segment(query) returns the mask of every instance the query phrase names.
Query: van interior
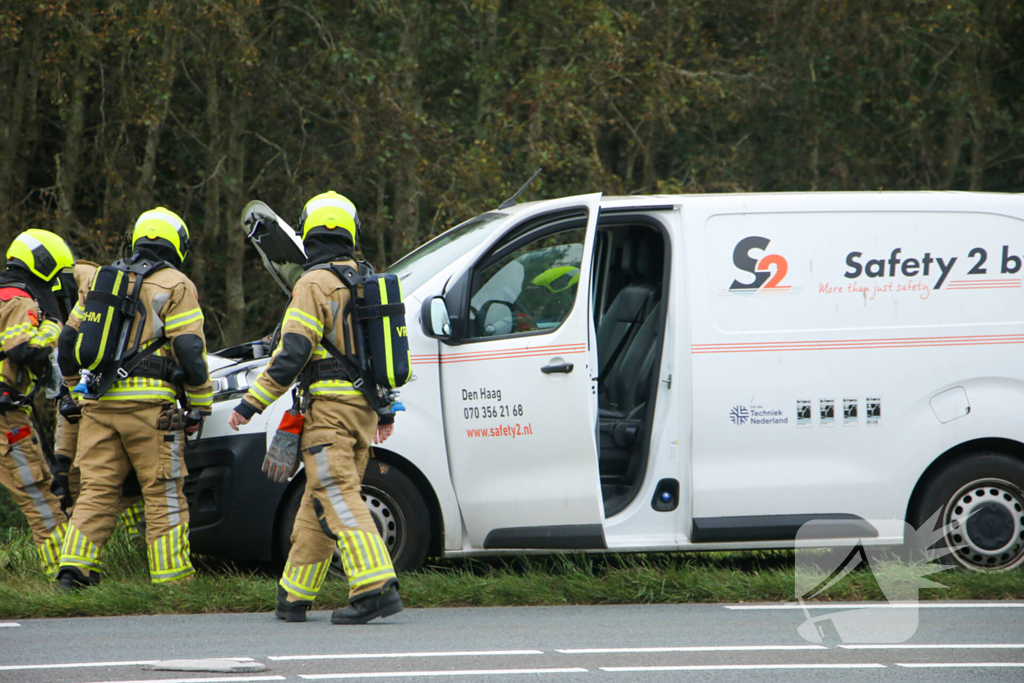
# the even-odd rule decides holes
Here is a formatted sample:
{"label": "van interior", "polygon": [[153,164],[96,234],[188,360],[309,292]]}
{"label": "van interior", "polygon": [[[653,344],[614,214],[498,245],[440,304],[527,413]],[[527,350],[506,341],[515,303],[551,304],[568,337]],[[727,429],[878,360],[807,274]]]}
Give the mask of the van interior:
{"label": "van interior", "polygon": [[593,297],[599,371],[599,468],[606,518],[615,515],[632,502],[642,485],[648,462],[651,429],[660,370],[666,314],[668,255],[662,224],[650,216],[602,213],[599,223]]}

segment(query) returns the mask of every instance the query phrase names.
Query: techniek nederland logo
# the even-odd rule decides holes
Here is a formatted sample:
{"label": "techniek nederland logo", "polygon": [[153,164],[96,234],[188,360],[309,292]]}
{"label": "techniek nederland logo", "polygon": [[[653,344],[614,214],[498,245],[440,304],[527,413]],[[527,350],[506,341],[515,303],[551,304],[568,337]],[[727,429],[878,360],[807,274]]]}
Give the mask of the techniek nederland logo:
{"label": "techniek nederland logo", "polygon": [[[815,520],[804,524],[796,535],[795,594],[806,619],[796,630],[806,641],[819,644],[836,637],[826,633],[825,625],[830,623],[840,642],[854,644],[898,644],[908,640],[917,632],[919,611],[918,593],[921,588],[942,588],[946,587],[927,579],[929,575],[951,568],[936,561],[959,550],[961,546],[949,546],[941,542],[953,525],[933,529],[941,511],[937,512],[918,529],[900,520],[859,520],[865,527],[877,530],[877,534],[852,537],[828,550],[811,546],[835,535],[835,520]],[[874,604],[854,603],[847,605],[808,602],[823,597],[828,590],[857,568],[866,568],[871,573],[886,599]],[[865,538],[897,535],[899,525],[903,525],[904,543],[902,550],[895,554],[892,548],[865,545]],[[812,610],[828,609],[827,613],[811,617]]]}
{"label": "techniek nederland logo", "polygon": [[730,410],[730,418],[734,425],[742,425],[746,423],[750,416],[750,412],[746,406],[737,405]]}

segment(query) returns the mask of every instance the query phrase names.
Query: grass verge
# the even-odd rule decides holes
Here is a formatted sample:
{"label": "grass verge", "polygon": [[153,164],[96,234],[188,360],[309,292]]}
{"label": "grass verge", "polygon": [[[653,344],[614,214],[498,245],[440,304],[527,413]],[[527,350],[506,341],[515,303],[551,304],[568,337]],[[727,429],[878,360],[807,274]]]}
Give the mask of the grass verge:
{"label": "grass verge", "polygon": [[[482,561],[472,560],[446,562],[400,577],[403,601],[409,607],[507,606],[514,605],[601,605],[616,604],[781,601],[794,600],[794,561],[792,551],[766,551],[739,553],[672,553],[641,555],[565,555]],[[36,552],[26,531],[13,529],[0,539],[0,619],[20,619],[36,617],[103,616],[147,614],[254,612],[274,610],[276,591],[276,577],[261,571],[245,571],[214,561],[195,557],[199,571],[194,581],[156,588],[149,583],[144,548],[126,539],[120,527],[105,550],[106,571],[100,586],[70,594],[60,593],[39,570]],[[946,587],[922,589],[921,599],[964,600],[1024,599],[1024,571],[984,574],[965,571],[947,571],[931,577]],[[826,600],[880,600],[885,598],[871,572],[855,571],[829,590]],[[316,603],[318,609],[334,609],[348,603],[346,582],[328,579]]]}

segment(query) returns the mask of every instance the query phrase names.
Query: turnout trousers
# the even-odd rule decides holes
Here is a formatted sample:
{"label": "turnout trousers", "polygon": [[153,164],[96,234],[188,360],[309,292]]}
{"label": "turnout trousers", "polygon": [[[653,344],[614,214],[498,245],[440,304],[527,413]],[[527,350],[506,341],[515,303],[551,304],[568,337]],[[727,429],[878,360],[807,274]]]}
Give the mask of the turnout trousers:
{"label": "turnout trousers", "polygon": [[179,411],[174,405],[119,400],[86,403],[80,423],[77,462],[81,472],[81,488],[61,551],[60,568],[76,568],[91,579],[102,570],[102,550],[114,528],[121,498],[123,481],[133,468],[138,476],[146,513],[146,541],[150,575],[153,583],[167,583],[193,575],[188,538],[189,509],[182,491],[187,472],[183,457],[184,435]]}
{"label": "turnout trousers", "polygon": [[361,395],[353,391],[354,395],[328,399],[314,398],[306,415],[301,442],[301,452],[306,474],[306,485],[291,536],[292,545],[280,584],[287,592],[289,601],[312,601],[320,590],[332,558],[335,545],[339,548],[344,569],[349,581],[351,601],[378,593],[397,580],[387,548],[361,495],[361,483],[370,455],[370,448],[377,424],[377,416]]}
{"label": "turnout trousers", "polygon": [[[77,458],[79,423],[72,423],[58,413],[57,415],[56,444],[55,453],[71,461],[68,477],[72,506],[77,499],[81,490],[81,472]],[[118,518],[125,526],[130,537],[134,539],[142,536],[145,532],[144,508],[141,494],[128,495],[122,494],[118,507]],[[70,516],[73,512],[73,508],[67,511]]]}
{"label": "turnout trousers", "polygon": [[32,532],[34,542],[39,552],[44,572],[52,577],[56,574],[60,550],[66,529],[66,518],[60,507],[59,501],[50,491],[52,476],[47,465],[37,436],[31,427],[29,415],[21,410],[10,410],[0,414],[0,482],[8,490],[27,518]]}

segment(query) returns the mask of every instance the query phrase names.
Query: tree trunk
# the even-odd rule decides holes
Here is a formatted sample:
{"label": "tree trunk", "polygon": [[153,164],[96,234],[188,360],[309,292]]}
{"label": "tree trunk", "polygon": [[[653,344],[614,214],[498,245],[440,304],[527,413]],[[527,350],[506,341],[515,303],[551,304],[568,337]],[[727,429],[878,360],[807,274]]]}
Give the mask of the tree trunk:
{"label": "tree trunk", "polygon": [[483,48],[478,51],[477,58],[480,67],[481,81],[477,98],[477,113],[475,129],[475,138],[481,141],[492,142],[492,137],[490,126],[493,122],[495,89],[492,68],[495,64],[495,55],[497,51],[497,42],[500,0],[491,0],[490,5],[483,9],[480,24],[485,37],[482,42]]}
{"label": "tree trunk", "polygon": [[58,217],[61,228],[67,232],[74,219],[75,195],[81,168],[83,137],[85,124],[85,103],[91,55],[86,43],[92,39],[89,23],[91,16],[87,13],[82,14],[83,31],[78,37],[79,43],[71,77],[70,96],[70,111],[67,123],[65,142],[59,165],[58,184]]}
{"label": "tree trunk", "polygon": [[152,197],[160,138],[171,99],[176,72],[177,40],[172,30],[168,29],[164,33],[161,66],[165,75],[164,85],[154,118],[150,121],[147,129],[143,160],[136,189],[136,212],[147,210],[153,202]]}
{"label": "tree trunk", "polygon": [[217,244],[221,221],[220,217],[221,189],[220,180],[221,148],[220,111],[219,107],[220,93],[216,60],[214,54],[209,54],[205,65],[204,84],[206,91],[206,103],[205,116],[208,134],[208,151],[204,183],[204,223],[202,231],[194,231],[192,239],[196,247],[193,270],[193,279],[200,292],[205,290],[207,283],[207,259],[205,251],[208,246]]}
{"label": "tree trunk", "polygon": [[0,75],[4,80],[5,85],[10,83],[10,75],[15,73],[13,87],[5,87],[5,98],[9,105],[3,108],[5,115],[0,114],[0,139],[2,154],[0,158],[0,230],[3,237],[7,239],[14,236],[7,234],[10,227],[10,213],[14,205],[12,194],[15,189],[15,169],[23,141],[23,126],[28,108],[33,80],[30,75],[36,55],[36,22],[27,17],[24,37],[19,48],[4,58],[5,66]]}
{"label": "tree trunk", "polygon": [[822,119],[819,109],[818,87],[813,55],[809,60],[809,69],[811,88],[811,116],[812,120],[810,127],[811,146],[809,153],[809,169],[811,177],[810,191],[815,191],[819,189],[820,173],[819,169],[820,163],[820,127]]}
{"label": "tree trunk", "polygon": [[939,183],[938,189],[949,190],[955,181],[960,161],[964,138],[968,121],[968,110],[970,105],[971,79],[973,71],[974,52],[969,47],[962,47],[956,67],[954,91],[949,99],[950,112],[946,127],[940,168],[938,173]]}
{"label": "tree trunk", "polygon": [[420,214],[419,207],[421,192],[419,132],[418,122],[422,109],[422,97],[418,75],[419,52],[422,46],[420,31],[424,29],[414,2],[407,4],[404,19],[404,26],[399,46],[398,57],[399,68],[396,77],[396,91],[401,98],[402,118],[409,138],[404,145],[399,156],[395,177],[394,214],[395,239],[393,245],[402,254],[418,243]]}
{"label": "tree trunk", "polygon": [[229,129],[228,152],[225,188],[226,212],[225,238],[222,242],[225,250],[225,293],[226,297],[223,345],[228,346],[244,343],[246,315],[244,281],[244,267],[245,245],[240,231],[235,228],[235,221],[245,202],[244,170],[245,166],[245,134],[251,105],[243,84],[236,83],[232,95]]}

